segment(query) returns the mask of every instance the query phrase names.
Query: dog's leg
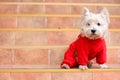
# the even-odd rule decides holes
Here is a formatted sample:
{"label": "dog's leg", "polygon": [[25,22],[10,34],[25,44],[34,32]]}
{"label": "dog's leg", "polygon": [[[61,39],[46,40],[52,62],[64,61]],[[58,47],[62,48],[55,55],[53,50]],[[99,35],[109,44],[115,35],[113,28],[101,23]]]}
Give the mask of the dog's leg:
{"label": "dog's leg", "polygon": [[70,69],[69,65],[65,64],[64,64],[60,66],[62,67],[60,68],[66,69]]}
{"label": "dog's leg", "polygon": [[79,69],[85,70],[89,68],[87,66],[79,65]]}
{"label": "dog's leg", "polygon": [[99,64],[101,69],[107,69],[109,67],[105,64]]}

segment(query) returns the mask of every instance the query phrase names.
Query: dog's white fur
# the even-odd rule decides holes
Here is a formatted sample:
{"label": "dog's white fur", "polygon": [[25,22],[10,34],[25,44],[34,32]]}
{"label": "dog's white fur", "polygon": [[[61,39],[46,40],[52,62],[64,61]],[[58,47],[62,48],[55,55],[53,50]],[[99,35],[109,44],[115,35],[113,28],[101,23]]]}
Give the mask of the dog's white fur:
{"label": "dog's white fur", "polygon": [[[83,10],[81,21],[81,25],[80,29],[81,27],[81,32],[82,36],[84,36],[90,39],[104,38],[107,32],[109,23],[110,23],[109,16],[109,14],[106,8],[103,8],[103,9],[100,13],[96,14],[89,11],[89,9],[85,8]],[[79,68],[83,70],[88,69],[88,67],[83,65],[79,65]],[[107,68],[109,67],[105,64],[99,64],[100,68]],[[66,64],[64,64],[61,66],[67,69],[71,68]]]}

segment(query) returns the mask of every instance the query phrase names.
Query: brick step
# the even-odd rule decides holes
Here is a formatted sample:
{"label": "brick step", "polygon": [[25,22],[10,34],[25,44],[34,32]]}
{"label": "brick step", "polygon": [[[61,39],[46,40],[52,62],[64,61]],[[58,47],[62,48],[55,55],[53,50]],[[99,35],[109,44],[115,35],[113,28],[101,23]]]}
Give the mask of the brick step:
{"label": "brick step", "polygon": [[12,73],[14,72],[10,73],[0,73],[0,79],[3,80],[120,80],[120,72],[113,72],[115,71],[111,72],[88,72],[84,71],[86,72],[82,72],[78,71],[80,72],[51,72],[53,73],[49,72],[45,72],[37,73],[39,72],[33,73],[27,73],[29,72],[23,73],[24,72],[16,73]]}
{"label": "brick step", "polygon": [[[0,69],[61,69],[60,66],[61,65],[0,65]],[[106,64],[110,67],[107,69],[120,69],[120,64]],[[92,68],[89,69],[99,69],[99,65],[98,64],[94,64],[93,63]],[[77,69],[77,67],[75,68],[71,68],[73,69]]]}
{"label": "brick step", "polygon": [[[9,46],[7,47],[12,46],[44,46],[59,45],[67,45],[71,43],[72,42],[77,39],[77,38],[80,33],[81,32],[70,32],[69,29],[67,33],[67,31],[63,32],[65,31],[62,32],[15,32],[17,33],[13,32],[0,32],[0,37],[1,35],[0,42],[1,40],[0,44],[0,48],[2,46]],[[118,31],[116,32],[117,31],[113,32],[109,32],[106,38],[105,39],[108,47],[109,46],[120,46],[119,38],[120,32],[120,30],[119,29],[115,29]],[[34,31],[36,29],[32,30]],[[48,31],[49,31],[49,29],[47,29]],[[13,38],[16,37],[15,39]],[[29,29],[27,30],[29,31]],[[39,31],[39,29],[37,30]],[[43,30],[42,28],[41,30]],[[55,28],[54,30],[56,30]],[[57,30],[59,30],[58,28]],[[65,28],[64,30],[66,30]],[[50,30],[51,31],[51,28]]]}
{"label": "brick step", "polygon": [[[78,28],[65,28],[61,29],[57,28],[0,28],[0,32],[78,32],[82,31]],[[112,32],[120,32],[120,29],[110,29],[107,31]]]}
{"label": "brick step", "polygon": [[26,79],[31,80],[75,80],[73,79],[78,80],[120,80],[120,69],[89,69],[84,71],[79,69],[66,69],[68,70],[64,69],[0,69],[0,79],[3,80],[28,80]]}
{"label": "brick step", "polygon": [[[2,49],[0,51],[0,66],[3,65],[58,65],[62,62],[64,55],[65,52],[67,48],[57,48],[55,49],[14,49],[16,50],[10,49],[6,49],[8,50]],[[107,64],[120,64],[120,58],[119,49],[108,49],[107,54]]]}
{"label": "brick step", "polygon": [[41,72],[72,72],[70,73],[75,72],[120,72],[120,69],[89,69],[85,70],[75,69],[18,69],[15,68],[11,69],[0,69],[1,74],[3,72],[7,73],[12,72],[18,73],[21,72],[25,72],[29,73],[30,71],[30,73]]}

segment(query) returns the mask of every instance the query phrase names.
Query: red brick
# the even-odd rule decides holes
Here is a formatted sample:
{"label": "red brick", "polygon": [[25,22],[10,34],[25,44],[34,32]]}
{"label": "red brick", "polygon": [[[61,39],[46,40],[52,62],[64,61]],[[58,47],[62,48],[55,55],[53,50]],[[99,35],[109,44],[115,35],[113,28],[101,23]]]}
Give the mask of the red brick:
{"label": "red brick", "polygon": [[18,28],[45,28],[45,18],[39,17],[19,17],[18,20]]}
{"label": "red brick", "polygon": [[13,46],[15,41],[15,37],[14,33],[10,32],[0,32],[0,46]]}
{"label": "red brick", "polygon": [[72,42],[77,39],[77,38],[79,34],[80,33],[74,32],[52,32],[54,33],[49,33],[48,36],[48,44],[51,45],[68,45],[72,43],[70,42]]}
{"label": "red brick", "polygon": [[120,19],[118,18],[111,18],[110,21],[110,27],[109,25],[110,29],[120,29],[120,27],[118,26],[120,26],[119,22],[120,24]]}
{"label": "red brick", "polygon": [[19,0],[22,2],[43,2],[43,0]]}
{"label": "red brick", "polygon": [[96,6],[96,8],[97,12],[101,12],[101,10],[105,7],[107,8],[110,15],[119,15],[120,13],[120,11],[118,9],[120,8],[118,6],[112,7],[114,6],[108,6],[110,7],[105,6],[104,7],[100,6]]}
{"label": "red brick", "polygon": [[10,65],[12,64],[12,50],[2,50],[1,48],[0,53],[0,65],[7,65],[5,64]]}
{"label": "red brick", "polygon": [[10,80],[10,73],[0,73],[0,79],[3,80]]}
{"label": "red brick", "polygon": [[119,64],[120,61],[119,52],[117,49],[108,49],[107,52],[107,64]]}
{"label": "red brick", "polygon": [[71,0],[45,0],[45,2],[69,2]]}
{"label": "red brick", "polygon": [[0,2],[18,2],[18,0],[1,0]]}
{"label": "red brick", "polygon": [[17,33],[16,34],[16,45],[21,46],[38,46],[47,45],[48,41],[47,43],[47,33],[43,32],[44,33],[38,32],[31,32],[33,33],[29,32],[19,32]]}
{"label": "red brick", "polygon": [[47,18],[47,27],[50,28],[72,28],[73,26],[73,20],[74,22],[73,18],[57,18],[53,17],[55,18]]}
{"label": "red brick", "polygon": [[93,80],[120,80],[120,72],[94,72],[93,75]]}
{"label": "red brick", "polygon": [[78,80],[92,80],[92,73],[54,73],[53,76],[53,80],[75,80],[73,79]]}
{"label": "red brick", "polygon": [[51,80],[51,73],[11,73],[12,79],[13,80]]}
{"label": "red brick", "polygon": [[44,12],[44,6],[36,5],[21,5],[23,6],[19,6],[19,13],[24,14],[43,14]]}
{"label": "red brick", "polygon": [[17,12],[17,6],[15,5],[0,5],[0,14],[16,14]]}
{"label": "red brick", "polygon": [[118,0],[91,0],[92,3],[120,3],[120,1]]}
{"label": "red brick", "polygon": [[95,6],[91,7],[93,6],[72,6],[72,14],[78,14],[82,15],[82,10],[83,12],[84,7],[88,8],[90,12],[96,12]]}
{"label": "red brick", "polygon": [[54,5],[56,6],[50,6],[52,5],[48,6],[50,5],[46,6],[46,14],[70,14],[71,12],[71,7],[69,6],[58,6]]}
{"label": "red brick", "polygon": [[46,50],[35,50],[26,49],[22,50],[15,50],[14,59],[15,57],[15,65],[43,65],[48,64],[48,51]]}
{"label": "red brick", "polygon": [[16,26],[16,17],[0,17],[0,28],[15,28]]}
{"label": "red brick", "polygon": [[65,51],[67,50],[65,49],[53,49],[51,50],[50,51],[50,64],[53,65],[60,65],[63,60]]}
{"label": "red brick", "polygon": [[120,37],[120,33],[118,32],[111,32],[110,35],[110,45],[113,46],[120,46],[120,39],[119,41]]}
{"label": "red brick", "polygon": [[89,0],[72,0],[73,3],[89,3],[91,1]]}

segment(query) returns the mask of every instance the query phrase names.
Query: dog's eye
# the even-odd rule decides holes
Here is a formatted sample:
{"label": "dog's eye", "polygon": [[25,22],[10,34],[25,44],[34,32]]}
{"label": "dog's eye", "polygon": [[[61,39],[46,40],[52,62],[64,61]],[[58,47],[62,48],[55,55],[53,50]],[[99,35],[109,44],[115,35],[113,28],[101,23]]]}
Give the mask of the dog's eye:
{"label": "dog's eye", "polygon": [[87,26],[90,26],[90,23],[87,23]]}
{"label": "dog's eye", "polygon": [[96,24],[99,26],[102,24],[98,23]]}

